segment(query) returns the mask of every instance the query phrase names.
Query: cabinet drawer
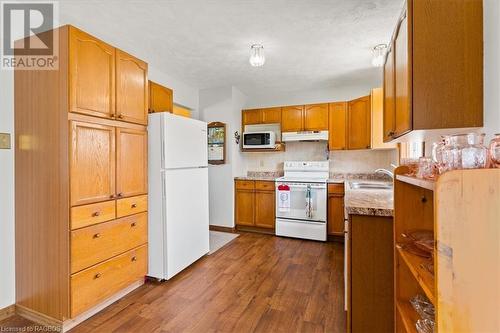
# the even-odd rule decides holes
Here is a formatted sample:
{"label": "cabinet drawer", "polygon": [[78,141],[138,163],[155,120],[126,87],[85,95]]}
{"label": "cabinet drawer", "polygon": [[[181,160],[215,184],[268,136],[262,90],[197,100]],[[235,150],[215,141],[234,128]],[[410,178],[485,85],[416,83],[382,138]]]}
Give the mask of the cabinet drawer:
{"label": "cabinet drawer", "polygon": [[71,272],[74,273],[141,245],[147,243],[147,212],[135,215],[73,231],[71,233]]}
{"label": "cabinet drawer", "polygon": [[148,207],[148,199],[147,195],[139,196],[117,200],[117,216],[118,218],[138,213],[147,211]]}
{"label": "cabinet drawer", "polygon": [[89,268],[71,276],[71,318],[94,306],[135,282],[143,278],[147,271],[147,246],[144,245],[102,263]]}
{"label": "cabinet drawer", "polygon": [[75,207],[71,207],[71,228],[72,230],[107,221],[112,220],[116,218],[116,211],[115,200],[111,201],[103,202],[98,203]]}
{"label": "cabinet drawer", "polygon": [[244,189],[253,190],[255,187],[255,182],[252,180],[236,180],[235,183],[236,189]]}
{"label": "cabinet drawer", "polygon": [[331,183],[329,184],[328,185],[328,194],[344,194],[344,183]]}
{"label": "cabinet drawer", "polygon": [[255,181],[255,189],[257,190],[274,191],[275,189],[275,183],[271,181]]}

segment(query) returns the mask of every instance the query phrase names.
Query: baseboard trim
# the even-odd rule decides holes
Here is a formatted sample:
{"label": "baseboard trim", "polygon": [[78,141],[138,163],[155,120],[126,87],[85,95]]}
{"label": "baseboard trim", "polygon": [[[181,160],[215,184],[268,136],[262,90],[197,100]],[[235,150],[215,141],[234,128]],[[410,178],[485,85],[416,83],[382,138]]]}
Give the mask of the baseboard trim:
{"label": "baseboard trim", "polygon": [[133,283],[124,289],[105,300],[94,307],[82,313],[74,318],[71,318],[64,321],[57,320],[48,316],[20,305],[16,304],[15,309],[16,314],[45,327],[50,327],[53,331],[62,332],[66,332],[85,321],[113,303],[119,300],[145,283],[145,279],[142,279]]}
{"label": "baseboard trim", "polygon": [[213,225],[209,225],[209,230],[216,231],[232,233],[236,233],[236,229],[231,227],[226,227]]}
{"label": "baseboard trim", "polygon": [[251,232],[265,234],[271,235],[275,235],[275,229],[271,229],[258,227],[248,226],[240,226],[239,224],[236,228],[237,231]]}
{"label": "baseboard trim", "polygon": [[14,315],[15,313],[15,305],[13,304],[4,308],[0,309],[0,321],[1,321],[10,317]]}

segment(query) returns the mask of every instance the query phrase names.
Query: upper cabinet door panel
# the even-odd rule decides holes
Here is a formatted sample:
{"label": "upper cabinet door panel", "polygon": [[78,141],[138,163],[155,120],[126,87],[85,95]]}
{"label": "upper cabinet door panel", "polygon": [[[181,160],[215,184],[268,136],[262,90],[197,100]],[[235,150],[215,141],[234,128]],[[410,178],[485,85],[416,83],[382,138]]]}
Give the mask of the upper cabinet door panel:
{"label": "upper cabinet door panel", "polygon": [[281,127],[282,132],[292,132],[303,131],[304,127],[304,105],[298,106],[287,106],[282,108],[282,129]]}
{"label": "upper cabinet door panel", "polygon": [[146,63],[120,50],[116,50],[116,92],[117,118],[125,121],[142,124],[147,124],[148,96],[148,67]]}
{"label": "upper cabinet door panel", "polygon": [[147,160],[148,143],[146,130],[137,130],[122,128],[117,128],[117,168],[116,166],[117,191],[118,197],[128,197],[147,193],[147,175],[148,171]]}
{"label": "upper cabinet door panel", "polygon": [[262,109],[261,110],[262,123],[267,124],[281,123],[281,116],[282,108],[280,107],[274,107],[270,108],[266,108]]}
{"label": "upper cabinet door panel", "polygon": [[243,119],[242,120],[243,125],[261,124],[262,120],[262,114],[260,109],[252,109],[250,110],[243,110],[242,115]]}
{"label": "upper cabinet door panel", "polygon": [[410,89],[411,73],[409,63],[409,51],[408,47],[409,43],[408,26],[408,18],[405,16],[400,23],[394,40],[395,54],[395,136],[400,136],[412,129],[412,113]]}
{"label": "upper cabinet door panel", "polygon": [[115,48],[75,28],[70,27],[69,58],[69,111],[95,116],[108,118],[113,116],[115,112]]}
{"label": "upper cabinet door panel", "polygon": [[384,83],[383,120],[383,141],[386,142],[392,140],[395,133],[395,92],[394,69],[394,54],[391,49],[389,49],[384,67]]}
{"label": "upper cabinet door panel", "polygon": [[369,149],[371,146],[371,107],[370,96],[365,96],[349,102],[348,107],[348,149]]}
{"label": "upper cabinet door panel", "polygon": [[342,150],[346,149],[346,138],[347,116],[347,102],[336,102],[334,103],[330,103],[329,108],[329,150]]}
{"label": "upper cabinet door panel", "polygon": [[149,98],[150,102],[149,109],[150,112],[162,112],[164,111],[173,113],[173,91],[168,88],[155,83],[149,80]]}
{"label": "upper cabinet door panel", "polygon": [[314,104],[305,106],[304,117],[304,129],[307,131],[317,131],[328,130],[328,103],[322,104]]}
{"label": "upper cabinet door panel", "polygon": [[71,205],[74,206],[109,200],[115,193],[115,129],[114,127],[76,121],[71,121],[70,125],[71,133],[70,156],[70,193]]}

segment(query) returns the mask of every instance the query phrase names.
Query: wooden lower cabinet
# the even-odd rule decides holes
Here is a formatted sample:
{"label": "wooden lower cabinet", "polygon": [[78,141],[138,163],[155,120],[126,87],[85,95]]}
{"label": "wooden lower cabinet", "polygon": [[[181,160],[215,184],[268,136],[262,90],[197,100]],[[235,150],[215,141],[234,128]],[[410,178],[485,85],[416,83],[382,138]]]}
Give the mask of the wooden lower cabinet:
{"label": "wooden lower cabinet", "polygon": [[328,221],[327,219],[328,226],[327,230],[329,235],[334,236],[344,236],[344,222],[345,218],[344,211],[344,183],[339,184],[328,184]]}
{"label": "wooden lower cabinet", "polygon": [[251,227],[255,227],[269,229],[275,229],[275,196],[274,181],[235,180],[235,222],[236,226]]}

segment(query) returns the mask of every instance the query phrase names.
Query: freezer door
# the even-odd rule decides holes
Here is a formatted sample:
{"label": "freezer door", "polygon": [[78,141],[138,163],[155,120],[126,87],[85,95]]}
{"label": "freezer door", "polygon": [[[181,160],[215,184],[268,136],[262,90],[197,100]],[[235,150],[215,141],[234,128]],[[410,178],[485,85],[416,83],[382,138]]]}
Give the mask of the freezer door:
{"label": "freezer door", "polygon": [[208,166],[207,128],[207,123],[197,120],[171,114],[164,112],[162,115],[163,119],[162,134],[162,165],[163,169],[171,169]]}
{"label": "freezer door", "polygon": [[209,214],[208,191],[208,168],[195,168],[193,169],[183,169],[169,170],[165,171],[165,184],[164,188],[165,198],[165,206],[166,226],[165,230],[166,248],[166,278],[169,279],[209,252]]}

